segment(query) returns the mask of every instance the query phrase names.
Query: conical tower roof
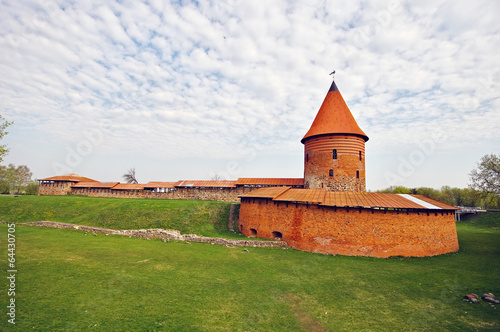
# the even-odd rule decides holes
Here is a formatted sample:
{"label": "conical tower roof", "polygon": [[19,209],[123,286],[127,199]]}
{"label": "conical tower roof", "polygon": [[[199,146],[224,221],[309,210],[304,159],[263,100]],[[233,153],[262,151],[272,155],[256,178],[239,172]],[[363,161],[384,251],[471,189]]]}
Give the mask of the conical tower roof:
{"label": "conical tower roof", "polygon": [[333,82],[309,130],[300,142],[304,143],[308,139],[312,137],[333,134],[347,134],[359,136],[365,140],[365,143],[370,138],[363,132],[356,122],[338,89],[334,81]]}

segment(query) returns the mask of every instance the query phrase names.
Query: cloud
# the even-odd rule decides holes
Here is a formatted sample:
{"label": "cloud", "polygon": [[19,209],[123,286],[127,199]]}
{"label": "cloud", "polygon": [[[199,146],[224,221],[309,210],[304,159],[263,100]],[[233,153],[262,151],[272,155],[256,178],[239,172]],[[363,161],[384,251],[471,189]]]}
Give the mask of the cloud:
{"label": "cloud", "polygon": [[[170,159],[197,157],[227,159],[241,150],[241,144],[261,144],[261,154],[301,153],[300,140],[312,122],[330,84],[329,71],[337,69],[336,82],[361,127],[370,137],[368,152],[404,151],[413,142],[441,130],[450,138],[440,146],[445,150],[459,145],[474,148],[487,140],[499,142],[500,121],[484,121],[497,119],[500,73],[497,56],[500,45],[497,17],[500,12],[498,1],[483,1],[472,4],[464,1],[374,2],[351,1],[342,3],[299,1],[279,1],[263,4],[249,1],[147,2],[58,2],[47,0],[36,4],[26,1],[0,4],[0,83],[1,113],[32,135],[52,136],[54,142],[76,145],[86,129],[101,128],[106,138],[99,151],[105,153]],[[35,162],[49,164],[49,159]]]}

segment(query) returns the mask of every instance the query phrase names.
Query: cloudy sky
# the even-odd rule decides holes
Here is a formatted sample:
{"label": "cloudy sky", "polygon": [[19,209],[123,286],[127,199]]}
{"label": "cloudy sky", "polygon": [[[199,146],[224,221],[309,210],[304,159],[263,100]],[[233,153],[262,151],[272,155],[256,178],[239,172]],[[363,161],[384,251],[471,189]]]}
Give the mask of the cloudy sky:
{"label": "cloudy sky", "polygon": [[366,145],[367,188],[373,191],[397,184],[412,187],[468,186],[468,174],[483,154],[500,153],[500,1],[253,1],[237,0],[215,1],[26,1],[0,2],[0,114],[13,123],[3,141],[12,150],[2,163],[27,164],[36,179],[73,172],[102,181],[122,181],[121,175],[134,166],[140,182],[188,179],[210,179],[216,174],[226,179],[242,177],[303,177],[303,146],[299,141],[309,128],[331,84],[330,71],[336,70],[335,81],[359,125],[370,138]]}

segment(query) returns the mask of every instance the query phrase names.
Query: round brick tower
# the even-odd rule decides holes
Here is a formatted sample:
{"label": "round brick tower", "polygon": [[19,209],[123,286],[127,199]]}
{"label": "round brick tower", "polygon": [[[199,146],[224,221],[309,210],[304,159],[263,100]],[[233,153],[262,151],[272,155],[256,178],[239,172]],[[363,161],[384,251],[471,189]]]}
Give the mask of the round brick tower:
{"label": "round brick tower", "polygon": [[356,122],[334,82],[333,82],[309,130],[301,141],[305,145],[304,164],[304,188],[309,189],[325,189],[331,191],[347,191],[362,192],[366,191],[365,170],[365,143],[369,138],[360,128]]}

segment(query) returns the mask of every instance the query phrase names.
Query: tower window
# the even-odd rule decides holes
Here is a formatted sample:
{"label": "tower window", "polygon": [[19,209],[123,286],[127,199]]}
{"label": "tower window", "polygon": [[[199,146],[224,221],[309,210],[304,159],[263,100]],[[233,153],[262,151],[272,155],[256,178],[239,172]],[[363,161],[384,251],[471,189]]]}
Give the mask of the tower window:
{"label": "tower window", "polygon": [[332,156],[333,154],[333,159],[337,159],[337,149],[333,149]]}
{"label": "tower window", "polygon": [[359,160],[362,161],[362,153],[363,152],[359,151]]}
{"label": "tower window", "polygon": [[329,172],[329,176],[332,177],[333,177],[333,169],[330,169]]}
{"label": "tower window", "polygon": [[357,170],[356,173],[356,178],[359,179],[359,170]]}
{"label": "tower window", "polygon": [[309,161],[308,154],[306,154],[306,162],[308,162]]}

